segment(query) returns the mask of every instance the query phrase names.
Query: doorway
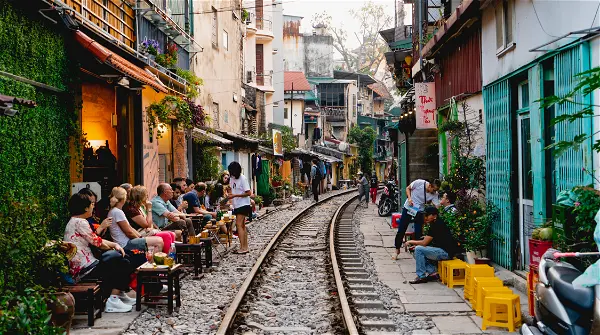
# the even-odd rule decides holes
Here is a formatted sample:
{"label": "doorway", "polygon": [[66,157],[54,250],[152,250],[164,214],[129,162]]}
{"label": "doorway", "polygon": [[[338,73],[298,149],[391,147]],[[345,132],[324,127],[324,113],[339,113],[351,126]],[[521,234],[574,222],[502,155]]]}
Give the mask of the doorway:
{"label": "doorway", "polygon": [[529,251],[528,242],[534,229],[533,208],[533,187],[532,166],[531,143],[531,127],[529,111],[529,86],[526,81],[518,85],[518,94],[517,141],[518,175],[518,198],[519,228],[520,254],[518,257],[517,268],[523,270],[527,269],[529,262]]}

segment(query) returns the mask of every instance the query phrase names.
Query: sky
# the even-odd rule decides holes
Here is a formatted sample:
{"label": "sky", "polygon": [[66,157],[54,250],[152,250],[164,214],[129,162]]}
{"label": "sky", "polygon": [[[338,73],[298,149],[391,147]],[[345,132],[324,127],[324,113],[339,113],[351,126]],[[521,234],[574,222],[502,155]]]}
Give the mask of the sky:
{"label": "sky", "polygon": [[[311,22],[313,15],[325,11],[332,17],[332,24],[337,27],[342,27],[346,29],[349,36],[354,36],[354,32],[359,32],[359,26],[354,20],[349,12],[351,10],[357,10],[367,3],[367,1],[357,0],[327,0],[323,1],[307,0],[282,0],[284,15],[290,15],[303,16],[302,25],[302,31],[307,32],[312,31]],[[373,0],[374,3],[384,5],[388,16],[394,17],[394,0]],[[351,49],[358,47],[358,42],[356,39],[348,38]],[[405,22],[411,22],[411,18],[405,18]],[[389,28],[393,28],[393,19],[392,22]],[[408,17],[412,13],[406,13]]]}

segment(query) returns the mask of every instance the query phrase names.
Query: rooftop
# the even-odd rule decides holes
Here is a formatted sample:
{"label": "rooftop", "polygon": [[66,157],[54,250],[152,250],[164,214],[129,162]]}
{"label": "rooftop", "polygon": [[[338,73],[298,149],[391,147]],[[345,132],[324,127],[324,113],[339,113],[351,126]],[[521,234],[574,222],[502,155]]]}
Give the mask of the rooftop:
{"label": "rooftop", "polygon": [[286,71],[284,74],[284,91],[310,91],[311,89],[309,83],[306,78],[303,72],[297,71]]}

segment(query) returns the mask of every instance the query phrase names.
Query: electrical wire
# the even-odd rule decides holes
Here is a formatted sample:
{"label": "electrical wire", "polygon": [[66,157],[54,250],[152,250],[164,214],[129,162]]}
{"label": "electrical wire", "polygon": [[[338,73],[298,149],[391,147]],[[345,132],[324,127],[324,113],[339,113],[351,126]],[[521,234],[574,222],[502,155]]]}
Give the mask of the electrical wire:
{"label": "electrical wire", "polygon": [[[269,7],[286,4],[289,3],[295,2],[298,0],[289,0],[291,1],[280,2],[269,4],[264,4],[260,6],[249,6],[233,7],[235,6],[229,7],[225,7],[213,10],[207,11],[193,12],[188,14],[211,14],[217,12],[217,13],[224,12],[228,12],[240,10],[245,9],[250,9]],[[184,14],[175,14],[178,15],[186,15]]]}
{"label": "electrical wire", "polygon": [[547,32],[543,26],[537,12],[535,5],[535,1],[532,1],[532,5],[533,9],[540,27],[541,27],[542,31],[547,35],[551,37],[558,38],[558,36],[552,35]]}
{"label": "electrical wire", "polygon": [[600,9],[600,1],[597,2],[599,2],[594,17],[590,26],[590,28],[593,28],[594,26],[595,21],[597,17],[598,13]]}

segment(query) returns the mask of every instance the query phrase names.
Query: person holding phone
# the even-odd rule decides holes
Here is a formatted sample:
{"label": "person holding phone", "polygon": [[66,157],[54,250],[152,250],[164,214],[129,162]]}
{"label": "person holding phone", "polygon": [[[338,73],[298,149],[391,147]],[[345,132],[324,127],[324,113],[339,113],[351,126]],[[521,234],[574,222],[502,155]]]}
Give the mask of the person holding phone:
{"label": "person holding phone", "polygon": [[441,185],[440,180],[436,179],[432,182],[422,179],[418,179],[410,183],[406,188],[406,192],[407,198],[402,209],[402,212],[397,233],[395,239],[396,255],[391,258],[397,259],[401,248],[406,231],[412,219],[414,220],[414,236],[415,240],[419,240],[422,236],[423,216],[423,212],[425,205],[434,203],[437,207],[439,204],[439,200],[438,191]]}

